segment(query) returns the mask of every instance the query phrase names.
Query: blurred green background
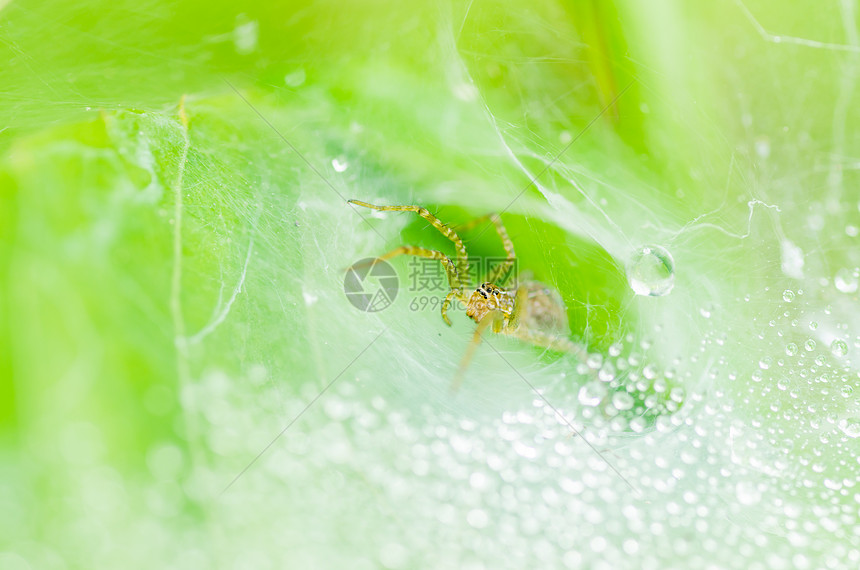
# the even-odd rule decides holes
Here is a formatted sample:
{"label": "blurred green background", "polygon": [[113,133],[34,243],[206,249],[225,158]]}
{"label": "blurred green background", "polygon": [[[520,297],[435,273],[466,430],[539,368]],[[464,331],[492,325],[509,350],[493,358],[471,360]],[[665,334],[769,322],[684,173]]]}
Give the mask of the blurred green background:
{"label": "blurred green background", "polygon": [[[857,4],[757,0],[694,4],[679,2],[261,2],[247,8],[224,2],[0,2],[0,564],[1,568],[453,568],[856,568],[860,562],[858,326],[860,196],[857,76],[860,65]],[[349,197],[382,204],[422,204],[454,227],[489,211],[499,211],[518,250],[518,267],[558,290],[566,305],[573,339],[591,351],[586,363],[496,336],[486,339],[455,395],[448,388],[474,328],[461,312],[449,330],[435,311],[409,309],[425,293],[408,289],[408,261],[395,260],[402,287],[392,307],[374,314],[357,311],[343,295],[343,272],[351,263],[406,243],[452,251],[424,221],[405,214],[378,215],[347,205]],[[637,296],[627,282],[638,249],[658,244],[674,258],[674,289],[661,296]],[[501,255],[496,235],[491,230],[467,242],[473,256]]]}

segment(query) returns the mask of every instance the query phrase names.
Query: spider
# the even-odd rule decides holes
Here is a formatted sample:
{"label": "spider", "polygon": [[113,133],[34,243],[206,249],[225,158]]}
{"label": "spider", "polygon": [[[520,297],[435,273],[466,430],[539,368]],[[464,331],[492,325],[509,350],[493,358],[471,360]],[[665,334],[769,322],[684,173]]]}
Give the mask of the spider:
{"label": "spider", "polygon": [[491,213],[476,219],[459,228],[463,232],[487,221],[494,225],[507,255],[504,261],[491,270],[483,283],[473,289],[470,283],[468,253],[462,240],[455,230],[447,226],[425,208],[412,205],[380,206],[353,199],[348,203],[376,210],[413,212],[422,217],[453,243],[456,251],[456,260],[452,259],[442,252],[412,245],[403,245],[377,258],[374,263],[401,255],[411,255],[440,261],[445,268],[450,289],[441,305],[441,315],[445,323],[451,326],[448,310],[454,298],[465,305],[467,316],[477,323],[472,339],[461,361],[452,384],[452,390],[456,390],[461,383],[463,375],[481,341],[482,334],[489,328],[495,333],[504,334],[547,349],[571,353],[583,360],[587,355],[584,349],[567,338],[569,331],[564,304],[556,291],[541,282],[525,279],[511,287],[504,287],[506,278],[513,268],[516,258],[513,244],[498,214]]}

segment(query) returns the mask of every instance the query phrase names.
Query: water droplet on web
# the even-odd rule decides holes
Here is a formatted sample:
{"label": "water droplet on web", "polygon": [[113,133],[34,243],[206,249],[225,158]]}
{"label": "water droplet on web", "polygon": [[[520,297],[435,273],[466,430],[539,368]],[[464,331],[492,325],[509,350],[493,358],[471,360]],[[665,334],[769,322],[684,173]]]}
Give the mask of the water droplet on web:
{"label": "water droplet on web", "polygon": [[296,70],[286,74],[284,78],[285,84],[289,87],[293,87],[293,88],[301,86],[305,82],[306,78],[306,72],[302,67]]}
{"label": "water droplet on web", "polygon": [[452,86],[452,92],[454,96],[463,101],[470,102],[474,101],[479,97],[480,92],[476,86],[470,83],[463,82]]}
{"label": "water droplet on web", "polygon": [[836,339],[832,342],[830,346],[832,355],[841,357],[844,356],[848,353],[848,347],[847,343],[843,340]]}
{"label": "water droplet on web", "polygon": [[396,543],[388,543],[383,546],[379,553],[379,560],[385,568],[395,569],[397,568],[401,568],[407,565],[409,558],[409,551],[401,545]]}
{"label": "water droplet on web", "polygon": [[587,406],[597,406],[605,395],[606,395],[607,391],[605,384],[597,380],[593,380],[580,388],[578,395],[578,399],[581,404]]}
{"label": "water droplet on web", "polygon": [[802,249],[789,240],[785,239],[781,243],[782,270],[785,275],[797,279],[802,279],[804,275],[803,269],[805,261]]}
{"label": "water droplet on web", "polygon": [[624,392],[618,392],[613,395],[612,400],[612,404],[618,411],[628,410],[632,408],[634,404],[634,400],[632,396],[628,393]]}
{"label": "water droplet on web", "polygon": [[233,31],[233,40],[236,52],[242,55],[247,55],[255,51],[258,45],[259,25],[256,20],[248,20],[244,15],[240,15],[237,19],[237,24]]}
{"label": "water droplet on web", "polygon": [[845,293],[853,293],[857,291],[858,287],[858,274],[857,269],[850,270],[842,267],[836,274],[834,278],[834,284],[839,291]]}
{"label": "water droplet on web", "polygon": [[675,279],[673,258],[667,250],[659,246],[649,245],[641,248],[636,252],[627,267],[628,281],[635,294],[645,296],[664,296],[672,291]]}
{"label": "water droplet on web", "polygon": [[795,293],[791,290],[790,289],[786,289],[783,293],[783,297],[784,301],[788,302],[792,302],[793,301],[795,297]]}
{"label": "water droplet on web", "polygon": [[318,296],[312,293],[303,290],[302,294],[305,302],[308,306],[315,304],[318,300]]}
{"label": "water droplet on web", "polygon": [[854,438],[860,437],[860,418],[854,417],[840,420],[838,424],[839,429],[843,431],[843,433],[849,437]]}
{"label": "water droplet on web", "polygon": [[645,378],[652,380],[657,377],[657,368],[652,364],[648,364],[643,368],[642,373]]}
{"label": "water droplet on web", "polygon": [[739,503],[746,505],[753,505],[758,503],[761,499],[761,493],[757,488],[755,484],[750,482],[741,482],[736,485],[736,495]]}
{"label": "water droplet on web", "polygon": [[771,146],[769,138],[766,136],[761,136],[756,139],[755,144],[755,150],[757,155],[762,158],[765,159],[769,157],[771,152]]}
{"label": "water droplet on web", "polygon": [[485,510],[479,509],[472,509],[467,515],[467,521],[469,525],[475,528],[482,528],[486,527],[489,522],[489,517]]}
{"label": "water droplet on web", "polygon": [[334,421],[339,422],[348,419],[351,415],[352,411],[348,405],[343,401],[332,396],[331,398],[326,399],[323,405],[323,409],[327,416]]}
{"label": "water droplet on web", "polygon": [[332,159],[331,163],[334,170],[339,173],[343,172],[347,170],[349,166],[348,162],[342,157]]}

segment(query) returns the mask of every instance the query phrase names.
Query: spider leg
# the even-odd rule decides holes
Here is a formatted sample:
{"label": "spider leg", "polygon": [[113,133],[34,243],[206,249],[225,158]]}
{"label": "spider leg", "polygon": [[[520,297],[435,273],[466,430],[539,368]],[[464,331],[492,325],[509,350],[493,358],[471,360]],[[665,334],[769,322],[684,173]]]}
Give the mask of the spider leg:
{"label": "spider leg", "polygon": [[482,334],[488,327],[492,326],[494,330],[500,331],[504,318],[504,313],[498,310],[492,310],[485,315],[478,324],[474,332],[472,340],[467,349],[461,361],[451,386],[451,392],[456,391],[462,383],[463,376],[475,352],[481,341]]}
{"label": "spider leg", "polygon": [[[451,303],[453,298],[463,299],[462,289],[458,289],[452,288],[448,293],[445,298],[442,304],[441,309],[442,317],[448,326],[451,326],[452,324],[447,314],[448,309]],[[467,299],[463,302],[467,304]]]}
{"label": "spider leg", "polygon": [[458,274],[462,276],[468,276],[468,255],[463,241],[455,231],[444,224],[425,208],[411,205],[387,206],[381,206],[375,205],[358,200],[350,199],[349,203],[364,207],[381,211],[403,211],[414,212],[426,220],[444,236],[453,242],[457,255],[456,269]]}
{"label": "spider leg", "polygon": [[528,297],[528,289],[521,285],[517,290],[513,309],[507,323],[505,328],[507,334],[513,334],[519,327],[521,314],[524,307],[526,306]]}
{"label": "spider leg", "polygon": [[489,213],[468,222],[457,228],[461,231],[467,231],[484,222],[489,220],[494,226],[501,240],[507,256],[505,260],[500,264],[492,269],[487,276],[487,281],[491,283],[497,284],[501,278],[506,276],[510,271],[515,261],[516,257],[513,244],[499,215],[495,213]]}
{"label": "spider leg", "polygon": [[[374,259],[369,265],[373,265],[380,261],[390,259],[399,255],[411,255],[440,261],[445,267],[449,282],[450,290],[443,303],[441,310],[443,320],[451,327],[451,322],[447,314],[447,310],[453,297],[461,297],[462,286],[457,269],[451,259],[441,252],[414,246],[401,246]],[[350,267],[347,271],[363,266],[368,264],[357,264]]]}

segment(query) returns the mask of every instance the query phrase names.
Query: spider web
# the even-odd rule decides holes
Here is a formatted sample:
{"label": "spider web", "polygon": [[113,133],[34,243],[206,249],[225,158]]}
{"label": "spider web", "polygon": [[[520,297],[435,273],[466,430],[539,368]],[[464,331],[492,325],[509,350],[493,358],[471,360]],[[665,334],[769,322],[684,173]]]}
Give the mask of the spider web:
{"label": "spider web", "polygon": [[[341,6],[263,6],[239,15],[233,5],[185,7],[179,15],[157,5],[71,8],[10,3],[3,8],[4,79],[2,193],[12,220],[3,226],[4,327],[10,410],[1,465],[12,491],[0,495],[0,507],[10,515],[0,559],[25,567],[106,566],[146,559],[148,566],[359,567],[856,567],[859,407],[855,353],[860,345],[857,305],[860,224],[856,88],[858,65],[857,4],[847,0],[822,7],[739,1],[721,6],[679,8],[669,3],[589,9],[552,3],[524,6],[489,2],[356,12]],[[487,335],[456,394],[448,388],[475,327],[461,312],[447,328],[434,304],[411,306],[407,260],[393,260],[402,286],[392,306],[377,312],[358,312],[343,293],[344,270],[354,262],[405,243],[454,251],[425,221],[403,214],[355,211],[345,199],[427,206],[451,226],[499,210],[518,251],[518,269],[556,288],[568,307],[572,338],[590,350],[587,360],[547,352],[502,336]],[[673,288],[661,296],[637,296],[626,281],[637,252],[648,245],[663,248],[674,259]],[[502,254],[492,228],[467,243],[474,256]],[[587,127],[630,80],[632,87]],[[178,119],[182,93],[189,127]]]}

